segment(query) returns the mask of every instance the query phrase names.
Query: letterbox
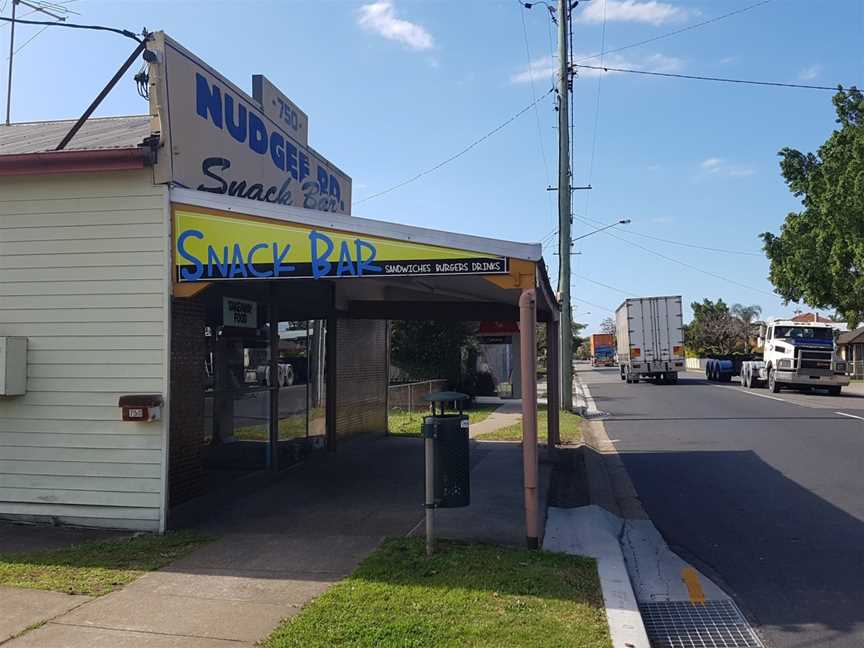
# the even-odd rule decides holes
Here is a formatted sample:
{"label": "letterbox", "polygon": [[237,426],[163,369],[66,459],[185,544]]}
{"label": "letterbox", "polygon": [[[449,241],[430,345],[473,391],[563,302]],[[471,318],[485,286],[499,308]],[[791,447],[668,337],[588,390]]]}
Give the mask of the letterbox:
{"label": "letterbox", "polygon": [[122,421],[143,422],[158,421],[161,417],[161,408],[163,400],[161,395],[125,395],[120,397],[119,402],[122,412]]}
{"label": "letterbox", "polygon": [[[441,392],[424,397],[433,403],[433,415],[424,418],[422,432],[424,437],[433,439],[434,455],[434,507],[439,508],[447,508],[464,507],[470,504],[469,416],[461,412],[461,401],[468,397],[456,392]],[[444,414],[444,402],[458,402],[459,413]],[[440,413],[434,411],[435,402],[441,405]]]}

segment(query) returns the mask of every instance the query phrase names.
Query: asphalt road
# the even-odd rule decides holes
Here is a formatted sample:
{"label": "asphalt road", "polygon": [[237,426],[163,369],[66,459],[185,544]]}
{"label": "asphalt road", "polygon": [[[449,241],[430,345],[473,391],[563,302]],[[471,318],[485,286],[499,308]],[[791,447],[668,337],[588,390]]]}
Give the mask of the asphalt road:
{"label": "asphalt road", "polygon": [[864,393],[833,396],[745,389],[736,383],[727,386],[708,382],[696,374],[683,374],[678,385],[624,384],[615,370],[579,368],[581,380],[588,385],[599,409],[609,413],[604,423],[610,440],[614,441],[645,508],[673,550],[703,570],[733,596],[768,645],[775,648],[864,647]]}

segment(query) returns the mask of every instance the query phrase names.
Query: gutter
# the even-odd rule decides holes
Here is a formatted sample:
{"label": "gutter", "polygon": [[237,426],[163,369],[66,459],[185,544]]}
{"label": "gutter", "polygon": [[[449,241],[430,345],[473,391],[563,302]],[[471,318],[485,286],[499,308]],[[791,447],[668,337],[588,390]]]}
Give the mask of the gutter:
{"label": "gutter", "polygon": [[19,176],[131,170],[141,169],[152,165],[155,160],[155,152],[149,147],[141,146],[136,148],[60,151],[6,155],[0,155],[0,176]]}

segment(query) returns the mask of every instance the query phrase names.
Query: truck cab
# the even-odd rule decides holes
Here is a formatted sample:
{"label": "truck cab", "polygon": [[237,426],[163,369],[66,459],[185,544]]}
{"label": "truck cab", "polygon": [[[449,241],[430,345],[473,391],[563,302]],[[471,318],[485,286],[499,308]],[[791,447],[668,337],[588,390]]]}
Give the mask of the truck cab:
{"label": "truck cab", "polygon": [[791,320],[775,320],[766,323],[762,328],[760,339],[763,349],[763,359],[742,364],[742,383],[749,388],[765,383],[773,393],[784,387],[797,388],[826,388],[831,395],[839,395],[843,386],[850,384],[846,372],[846,363],[836,354],[835,329],[827,322],[798,322]]}

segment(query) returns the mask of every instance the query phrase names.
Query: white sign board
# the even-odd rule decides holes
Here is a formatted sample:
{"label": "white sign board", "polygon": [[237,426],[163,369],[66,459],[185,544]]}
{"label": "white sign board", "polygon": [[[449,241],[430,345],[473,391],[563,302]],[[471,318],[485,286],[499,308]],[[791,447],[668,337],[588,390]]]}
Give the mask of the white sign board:
{"label": "white sign board", "polygon": [[229,297],[223,297],[223,323],[225,326],[258,329],[257,314],[257,302]]}
{"label": "white sign board", "polygon": [[308,116],[263,75],[253,75],[253,98],[260,104],[263,111],[270,119],[287,129],[303,145],[308,145]]}
{"label": "white sign board", "polygon": [[150,65],[151,113],[156,116],[164,148],[159,151],[156,173],[158,182],[173,182],[182,186],[202,191],[245,198],[267,203],[349,214],[351,207],[351,179],[340,170],[298,138],[297,133],[282,120],[278,122],[270,110],[265,110],[253,99],[161,31],[147,47],[157,54],[157,62]]}

